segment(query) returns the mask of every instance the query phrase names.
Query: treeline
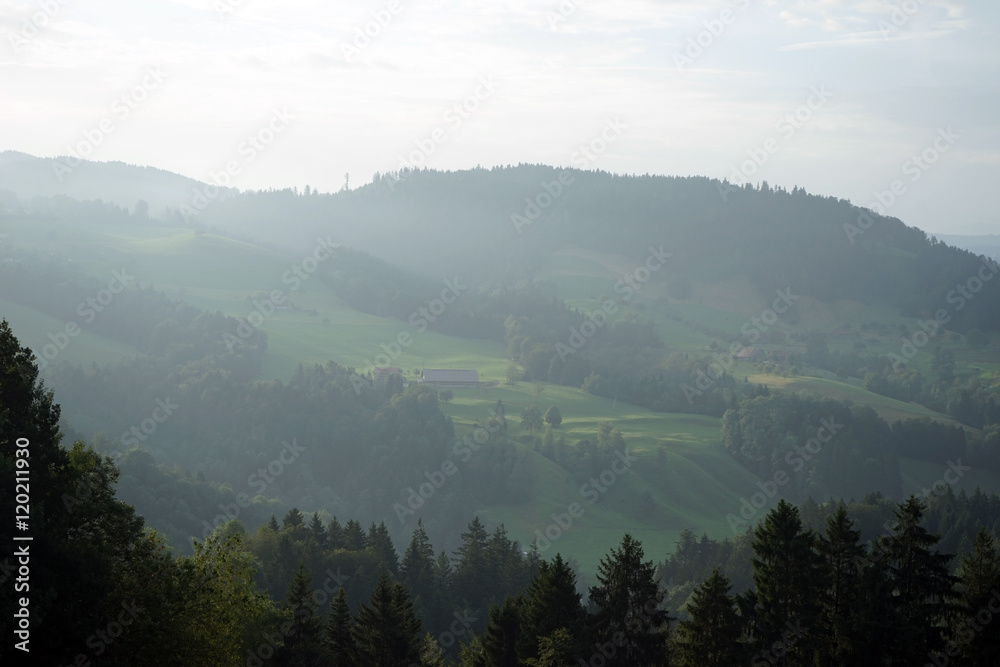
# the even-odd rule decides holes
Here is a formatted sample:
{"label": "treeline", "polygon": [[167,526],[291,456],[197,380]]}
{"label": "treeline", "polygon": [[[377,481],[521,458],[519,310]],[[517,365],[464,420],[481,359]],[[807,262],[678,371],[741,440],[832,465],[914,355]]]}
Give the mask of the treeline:
{"label": "treeline", "polygon": [[[977,429],[1000,424],[1000,404],[995,395],[974,376],[964,379],[955,375],[955,352],[938,344],[927,349],[934,377],[928,377],[914,369],[903,354],[904,345],[916,350],[910,339],[920,332],[910,332],[901,324],[901,351],[893,357],[863,352],[864,342],[860,338],[856,340],[860,349],[832,351],[821,335],[807,335],[805,353],[791,356],[790,363],[802,366],[811,366],[836,373],[841,377],[862,379],[864,388],[875,393],[906,402],[916,402],[932,410],[950,415],[959,422]],[[971,332],[967,338],[971,344],[976,338]]]}
{"label": "treeline", "polygon": [[[372,524],[366,530],[357,520],[351,519],[342,524],[335,517],[325,524],[316,513],[308,517],[293,507],[279,523],[274,517],[243,540],[247,550],[260,565],[257,577],[257,586],[278,600],[286,598],[294,586],[295,576],[300,569],[310,577],[317,613],[326,613],[338,590],[342,588],[349,609],[356,611],[377,586],[378,578],[384,573],[405,586],[414,611],[426,630],[435,636],[449,632],[457,618],[464,619],[456,634],[466,639],[481,633],[487,623],[489,609],[507,596],[523,591],[537,573],[541,560],[535,546],[523,546],[509,538],[502,524],[489,532],[477,517],[470,521],[451,554],[444,550],[436,552],[422,522],[418,522],[405,549],[398,553],[384,523]],[[220,535],[242,534],[242,526],[235,522],[218,528]]]}
{"label": "treeline", "polygon": [[761,392],[740,400],[722,416],[722,444],[731,455],[763,479],[781,487],[786,497],[803,500],[807,497],[862,497],[871,489],[878,489],[890,497],[901,497],[900,456],[946,465],[951,462],[1000,472],[1000,431],[996,426],[977,432],[925,418],[899,420],[890,425],[871,408],[827,399],[806,398],[791,394]]}
{"label": "treeline", "polygon": [[737,407],[726,411],[722,420],[722,444],[729,453],[769,485],[778,488],[783,496],[803,500],[807,497],[861,497],[871,489],[879,489],[891,497],[901,497],[901,480],[897,453],[885,445],[890,439],[890,428],[870,407],[850,405],[827,399],[807,399],[792,395],[773,393],[742,400]]}
{"label": "treeline", "polygon": [[[582,596],[574,570],[558,554],[550,561],[539,561],[533,550],[527,556],[535,571],[526,584],[497,600],[496,564],[506,551],[501,529],[490,538],[474,520],[455,557],[456,569],[451,578],[444,574],[445,556],[434,569],[431,549],[419,529],[415,532],[397,576],[384,570],[370,586],[373,590],[368,604],[352,605],[350,593],[332,580],[351,581],[345,572],[328,570],[323,595],[304,564],[294,571],[284,597],[303,629],[274,664],[350,665],[367,664],[456,664],[471,667],[499,665],[725,665],[758,664],[795,665],[911,665],[946,660],[958,665],[992,665],[1000,639],[989,627],[1000,601],[1000,555],[996,539],[980,527],[969,550],[958,560],[938,549],[939,538],[924,527],[924,504],[914,498],[893,507],[891,523],[868,545],[843,504],[832,507],[820,532],[806,527],[796,507],[781,500],[741,542],[745,547],[729,556],[748,572],[749,586],[734,594],[731,580],[715,565],[684,600],[669,600],[667,592],[679,590],[672,582],[664,586],[652,561],[647,561],[641,543],[628,535],[600,561],[595,584]],[[460,571],[472,572],[470,552],[499,554],[481,559],[478,575],[458,590],[480,593],[484,582],[495,589],[486,622],[461,603],[449,628],[435,636],[420,619],[422,594],[413,595],[414,571],[429,573],[426,581],[458,581]],[[702,554],[687,533],[661,573],[674,570],[678,576]],[[393,618],[393,633],[378,629],[379,619]],[[368,544],[366,554],[375,559],[386,549]],[[323,540],[323,527],[301,530]],[[351,530],[358,541],[365,533],[355,524]],[[680,601],[684,604],[673,616],[670,608]],[[455,650],[446,656],[441,643]]]}
{"label": "treeline", "polygon": [[[690,528],[683,530],[672,553],[660,565],[660,579],[667,585],[672,614],[680,610],[694,588],[717,568],[730,579],[734,592],[743,593],[752,587],[752,569],[749,557],[753,536],[752,525],[760,516],[756,514],[747,518],[734,515],[733,528],[736,532],[732,538],[715,540],[704,534],[699,538]],[[1000,496],[985,493],[978,488],[969,495],[963,489],[956,494],[949,485],[943,490],[927,489],[927,495],[921,498],[924,503],[923,526],[940,538],[938,548],[945,553],[966,554],[972,550],[979,527],[984,527],[992,536],[1000,535]],[[860,500],[847,502],[844,506],[860,535],[860,541],[871,548],[879,537],[891,534],[898,504],[873,491]],[[818,504],[810,497],[799,505],[800,517],[805,527],[820,534],[842,503],[834,500]],[[959,563],[953,561],[948,567],[953,571]]]}
{"label": "treeline", "polygon": [[[121,494],[170,535],[204,536],[206,525],[238,517],[253,527],[296,504],[324,508],[332,513],[375,522],[387,519],[397,538],[412,511],[400,516],[395,505],[410,509],[412,489],[420,488],[448,460],[457,467],[428,501],[435,509],[427,518],[430,533],[439,539],[464,527],[469,507],[482,503],[527,501],[533,475],[525,457],[508,439],[503,428],[491,428],[487,438],[471,449],[457,436],[452,421],[441,412],[435,389],[422,384],[404,390],[398,378],[375,384],[334,363],[299,368],[289,382],[243,382],[206,360],[177,368],[155,356],[84,369],[67,365],[54,367],[50,376],[67,408],[65,419],[85,433],[102,433],[93,443],[100,452],[118,457],[122,469]],[[160,407],[160,403],[171,407],[169,416]],[[484,412],[480,424],[492,419]],[[175,543],[183,548],[186,538]]]}

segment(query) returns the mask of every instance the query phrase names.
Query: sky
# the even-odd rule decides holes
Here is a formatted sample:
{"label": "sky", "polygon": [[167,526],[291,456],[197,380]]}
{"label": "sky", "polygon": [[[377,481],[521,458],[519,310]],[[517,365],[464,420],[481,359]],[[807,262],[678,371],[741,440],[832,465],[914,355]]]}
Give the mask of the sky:
{"label": "sky", "polygon": [[528,162],[628,174],[698,175],[805,190],[874,208],[933,233],[1000,234],[995,195],[1000,173],[1000,4],[993,0],[804,0],[612,1],[598,0],[379,0],[358,2],[233,0],[0,0],[0,147],[42,156],[70,156],[154,166],[202,180],[248,189],[296,187],[333,191],[370,182],[374,174],[411,166],[450,170]]}

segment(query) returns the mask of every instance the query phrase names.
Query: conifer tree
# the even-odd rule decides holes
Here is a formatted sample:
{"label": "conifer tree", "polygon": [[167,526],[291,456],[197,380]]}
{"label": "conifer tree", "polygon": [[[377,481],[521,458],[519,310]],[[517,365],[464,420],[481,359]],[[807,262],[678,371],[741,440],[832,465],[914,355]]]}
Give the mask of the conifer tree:
{"label": "conifer tree", "polygon": [[[461,535],[461,544],[455,553],[454,586],[459,598],[472,607],[485,603],[490,585],[488,570],[488,556],[486,550],[488,535],[477,515],[468,525],[468,530]],[[482,607],[475,610],[480,613]]]}
{"label": "conifer tree", "polygon": [[286,590],[284,610],[292,617],[285,639],[285,645],[279,653],[279,664],[297,667],[307,667],[315,664],[322,659],[323,650],[322,641],[322,624],[318,612],[318,605],[313,594],[310,576],[303,563],[300,562]]}
{"label": "conifer tree", "polygon": [[594,631],[598,649],[608,658],[607,666],[640,666],[665,664],[669,622],[668,613],[660,607],[666,594],[659,587],[654,564],[650,561],[645,562],[642,544],[626,533],[619,549],[612,549],[609,555],[600,561],[597,574],[598,585],[590,588],[590,599],[598,610],[594,618]]}
{"label": "conifer tree", "polygon": [[324,635],[324,646],[330,667],[354,667],[356,648],[352,633],[354,622],[349,610],[346,592],[342,586],[331,604]]}
{"label": "conifer tree", "polygon": [[690,618],[679,622],[676,637],[678,664],[682,667],[723,666],[740,664],[744,648],[740,642],[742,629],[734,598],[730,596],[731,582],[715,568],[710,577],[694,590],[687,608]]}
{"label": "conifer tree", "polygon": [[826,575],[825,586],[820,595],[820,615],[816,634],[819,644],[819,664],[824,665],[858,664],[861,660],[861,626],[863,593],[862,588],[862,568],[867,561],[865,547],[860,541],[861,531],[855,529],[844,505],[840,503],[832,516],[828,517],[825,534],[819,537],[818,548]]}
{"label": "conifer tree", "polygon": [[339,522],[335,515],[331,520],[327,528],[327,544],[330,550],[336,551],[335,550],[344,548],[344,529]]}
{"label": "conifer tree", "polygon": [[318,546],[322,548],[326,543],[326,531],[319,516],[318,511],[312,515],[309,525],[309,529]]}
{"label": "conifer tree", "polygon": [[401,584],[392,582],[390,575],[382,571],[367,605],[362,605],[357,615],[353,633],[357,648],[357,663],[373,667],[394,667],[420,662],[421,624],[414,612],[408,593]]}
{"label": "conifer tree", "polygon": [[489,621],[481,640],[482,652],[476,667],[518,667],[520,663],[517,649],[522,633],[522,615],[524,600],[521,595],[507,597],[500,605],[492,605],[489,614]]}
{"label": "conifer tree", "polygon": [[810,632],[814,632],[818,611],[818,594],[823,584],[819,557],[814,551],[815,535],[802,527],[797,508],[782,499],[754,529],[752,568],[757,607],[755,615],[754,644],[756,654],[777,660],[776,664],[787,665],[803,663],[810,650]]}
{"label": "conifer tree", "polygon": [[294,507],[292,507],[285,516],[282,521],[282,528],[286,529],[301,526],[303,523],[303,519],[301,511]]}
{"label": "conifer tree", "polygon": [[962,558],[958,571],[961,589],[959,600],[960,611],[958,615],[959,621],[951,627],[950,640],[961,647],[963,663],[973,667],[983,667],[996,664],[1000,651],[1000,631],[988,626],[1000,621],[1000,595],[1000,557],[996,544],[984,528],[980,527],[972,550]]}
{"label": "conifer tree", "polygon": [[373,522],[368,534],[366,547],[374,556],[380,570],[385,570],[391,573],[394,578],[398,575],[399,569],[398,556],[383,520],[377,527]]}
{"label": "conifer tree", "polygon": [[932,550],[939,540],[939,536],[930,534],[920,523],[924,510],[922,501],[913,496],[899,505],[895,512],[896,520],[890,536],[879,538],[876,557],[883,561],[889,586],[892,630],[886,640],[894,665],[911,665],[923,661],[931,651],[939,651],[944,646],[940,630],[946,618],[954,609],[954,585],[957,579],[949,574],[947,565],[952,557]]}
{"label": "conifer tree", "polygon": [[585,618],[585,613],[581,603],[581,596],[576,589],[576,575],[562,558],[561,554],[557,554],[551,563],[544,561],[540,563],[538,572],[529,585],[525,593],[523,645],[522,658],[539,655],[539,642],[541,638],[548,637],[560,629],[566,630],[575,643],[573,649],[583,648],[583,625]]}
{"label": "conifer tree", "polygon": [[366,546],[366,538],[365,533],[360,523],[356,519],[351,519],[345,524],[344,531],[344,548],[349,551],[358,551],[363,550]]}
{"label": "conifer tree", "polygon": [[430,619],[438,620],[438,602],[439,594],[433,548],[422,524],[422,519],[418,519],[418,523],[400,564],[400,580],[413,597],[415,609],[425,620]]}

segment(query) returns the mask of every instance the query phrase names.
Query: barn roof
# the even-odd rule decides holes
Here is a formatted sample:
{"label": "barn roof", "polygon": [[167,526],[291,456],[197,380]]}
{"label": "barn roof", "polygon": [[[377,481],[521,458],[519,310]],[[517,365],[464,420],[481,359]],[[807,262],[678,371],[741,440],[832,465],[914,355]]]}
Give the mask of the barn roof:
{"label": "barn roof", "polygon": [[435,382],[448,382],[475,383],[479,383],[478,372],[474,369],[423,369],[422,378],[424,381]]}

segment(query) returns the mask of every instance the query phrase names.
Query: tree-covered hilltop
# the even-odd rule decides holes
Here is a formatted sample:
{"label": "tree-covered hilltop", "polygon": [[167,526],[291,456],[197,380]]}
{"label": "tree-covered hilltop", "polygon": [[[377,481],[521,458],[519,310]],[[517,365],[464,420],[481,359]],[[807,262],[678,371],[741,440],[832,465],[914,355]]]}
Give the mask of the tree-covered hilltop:
{"label": "tree-covered hilltop", "polygon": [[321,233],[395,264],[443,278],[456,271],[474,283],[501,284],[532,277],[551,252],[569,246],[616,253],[642,263],[652,245],[672,254],[663,274],[678,278],[709,280],[745,275],[765,295],[784,288],[825,301],[848,299],[885,305],[913,316],[930,317],[939,309],[948,309],[955,331],[1000,329],[1000,291],[984,289],[996,273],[975,254],[942,244],[918,229],[837,198],[812,195],[797,187],[789,191],[766,184],[737,186],[704,177],[632,176],[525,165],[448,172],[416,170],[376,175],[373,183],[345,193],[304,195],[290,190],[245,193],[215,202],[196,218],[200,223],[287,245],[291,228],[305,241]]}

